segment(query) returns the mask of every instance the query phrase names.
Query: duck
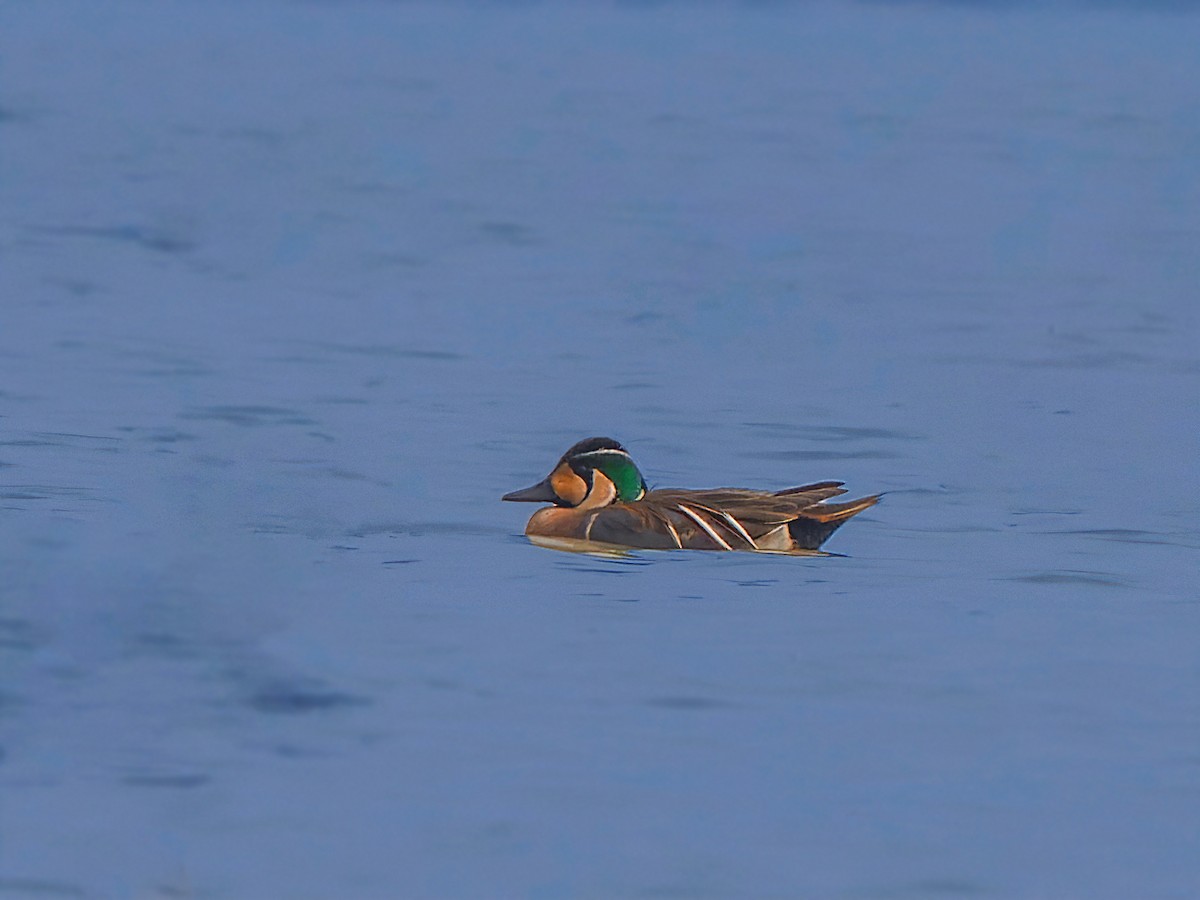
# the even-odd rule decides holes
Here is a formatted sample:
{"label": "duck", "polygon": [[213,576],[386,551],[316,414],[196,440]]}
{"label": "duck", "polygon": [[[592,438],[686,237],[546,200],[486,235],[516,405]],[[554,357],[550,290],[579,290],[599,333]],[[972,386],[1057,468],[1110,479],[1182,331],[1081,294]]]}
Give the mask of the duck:
{"label": "duck", "polygon": [[823,481],[772,492],[739,488],[691,489],[650,489],[628,451],[615,439],[594,436],[578,442],[567,450],[546,478],[532,486],[503,495],[503,501],[552,503],[531,515],[524,533],[537,543],[566,542],[651,550],[690,549],[716,551],[801,552],[816,551],[846,520],[878,503],[881,495],[877,494],[846,502],[825,502],[846,492],[841,481]]}

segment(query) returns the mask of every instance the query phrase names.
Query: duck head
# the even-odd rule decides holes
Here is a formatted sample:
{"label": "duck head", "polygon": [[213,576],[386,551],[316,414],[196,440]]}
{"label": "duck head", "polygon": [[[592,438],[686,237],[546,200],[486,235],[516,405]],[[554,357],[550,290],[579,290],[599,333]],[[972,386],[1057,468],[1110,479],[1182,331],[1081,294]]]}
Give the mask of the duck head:
{"label": "duck head", "polygon": [[647,489],[643,477],[626,450],[617,442],[609,438],[595,437],[577,442],[566,452],[552,471],[544,480],[530,487],[506,494],[501,499],[508,501],[545,502],[568,508],[597,508],[619,502],[632,502],[642,499]]}

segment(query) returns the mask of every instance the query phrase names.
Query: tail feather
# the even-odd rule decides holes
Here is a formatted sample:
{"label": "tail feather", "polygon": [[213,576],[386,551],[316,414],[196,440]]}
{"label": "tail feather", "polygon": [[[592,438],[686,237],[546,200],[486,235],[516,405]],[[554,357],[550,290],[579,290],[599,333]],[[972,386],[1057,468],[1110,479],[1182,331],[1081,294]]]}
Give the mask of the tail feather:
{"label": "tail feather", "polygon": [[834,504],[818,504],[803,510],[799,517],[788,523],[789,531],[798,548],[816,550],[847,520],[858,513],[876,504],[880,500],[880,495],[873,495],[857,500]]}
{"label": "tail feather", "polygon": [[860,499],[841,503],[821,503],[807,508],[801,512],[801,516],[813,519],[821,523],[840,522],[876,504],[879,500],[879,494]]}

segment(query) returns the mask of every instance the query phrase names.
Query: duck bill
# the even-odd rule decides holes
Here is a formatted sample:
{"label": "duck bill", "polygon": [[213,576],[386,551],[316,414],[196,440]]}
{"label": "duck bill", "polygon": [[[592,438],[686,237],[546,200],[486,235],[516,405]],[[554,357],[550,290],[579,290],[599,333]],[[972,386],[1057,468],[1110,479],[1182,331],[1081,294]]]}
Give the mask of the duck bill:
{"label": "duck bill", "polygon": [[505,501],[532,502],[555,502],[558,498],[550,484],[549,478],[527,488],[505,494],[501,499]]}

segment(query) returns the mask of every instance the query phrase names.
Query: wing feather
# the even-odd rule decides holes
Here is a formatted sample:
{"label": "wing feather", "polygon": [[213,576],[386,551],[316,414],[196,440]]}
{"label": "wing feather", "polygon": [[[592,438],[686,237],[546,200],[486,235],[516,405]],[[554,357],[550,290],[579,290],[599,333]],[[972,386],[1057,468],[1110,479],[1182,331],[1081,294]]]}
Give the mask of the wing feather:
{"label": "wing feather", "polygon": [[676,508],[690,518],[715,542],[724,550],[731,550],[732,548],[700,514],[682,503],[678,503]]}

